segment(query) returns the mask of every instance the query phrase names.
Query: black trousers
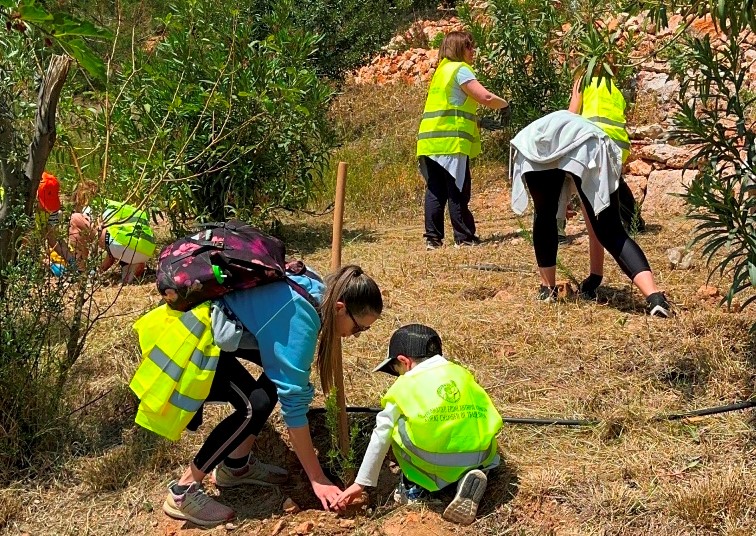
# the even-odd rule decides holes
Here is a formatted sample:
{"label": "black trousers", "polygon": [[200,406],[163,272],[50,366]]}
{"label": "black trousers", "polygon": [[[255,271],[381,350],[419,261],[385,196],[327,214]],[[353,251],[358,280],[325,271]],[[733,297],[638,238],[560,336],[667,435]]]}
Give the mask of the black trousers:
{"label": "black trousers", "polygon": [[[234,412],[219,423],[209,434],[193,461],[197,468],[204,473],[209,473],[248,437],[258,435],[272,412],[278,400],[277,390],[272,381],[263,373],[256,380],[237,359],[239,357],[260,364],[259,351],[253,350],[239,350],[235,353],[221,352],[216,371],[207,401],[216,402],[229,402],[234,408]],[[201,422],[201,408],[198,415]],[[195,430],[198,423],[193,423]]]}
{"label": "black trousers", "polygon": [[[565,179],[565,172],[559,169],[553,169],[542,171],[526,173],[524,178],[534,204],[533,242],[538,267],[550,267],[556,265],[558,241],[556,218],[562,186]],[[591,224],[600,243],[616,261],[625,274],[632,280],[639,273],[650,270],[649,264],[643,252],[634,240],[629,237],[622,224],[619,208],[620,204],[620,194],[618,189],[610,195],[610,205],[597,216],[594,212],[591,205],[581,188],[581,180],[575,176],[575,184]]]}
{"label": "black trousers", "polygon": [[450,174],[438,163],[427,157],[421,156],[427,169],[427,175],[425,197],[425,229],[424,238],[432,240],[444,240],[444,217],[445,207],[448,203],[449,211],[455,242],[459,243],[475,239],[476,227],[474,218],[468,206],[471,198],[471,180],[469,158],[467,164],[465,180],[461,192],[456,186],[454,177]]}

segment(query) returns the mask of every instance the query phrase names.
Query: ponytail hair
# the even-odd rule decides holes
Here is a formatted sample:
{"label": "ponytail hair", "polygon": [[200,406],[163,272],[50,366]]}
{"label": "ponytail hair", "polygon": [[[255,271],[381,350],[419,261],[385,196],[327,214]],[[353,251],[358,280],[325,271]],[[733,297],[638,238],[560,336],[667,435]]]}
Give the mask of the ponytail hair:
{"label": "ponytail hair", "polygon": [[326,291],[320,308],[321,316],[321,330],[317,356],[317,365],[324,394],[328,396],[333,385],[333,344],[339,336],[336,332],[336,302],[343,302],[350,313],[357,316],[368,314],[380,315],[384,306],[380,290],[375,281],[362,271],[362,268],[356,265],[347,265],[325,277]]}

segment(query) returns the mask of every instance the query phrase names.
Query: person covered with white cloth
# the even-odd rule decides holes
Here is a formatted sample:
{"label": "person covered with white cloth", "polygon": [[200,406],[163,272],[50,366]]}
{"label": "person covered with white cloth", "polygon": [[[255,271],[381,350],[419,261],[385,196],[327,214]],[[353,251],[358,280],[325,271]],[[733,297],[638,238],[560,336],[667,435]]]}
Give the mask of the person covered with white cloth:
{"label": "person covered with white cloth", "polygon": [[534,206],[533,241],[541,282],[538,298],[545,301],[554,301],[556,297],[556,260],[558,245],[556,218],[559,212],[564,218],[569,182],[564,179],[568,176],[573,180],[583,205],[590,242],[590,258],[591,274],[579,285],[582,295],[593,296],[603,278],[603,248],[609,252],[622,270],[645,297],[649,314],[665,318],[671,316],[671,307],[665,296],[657,287],[648,260],[636,242],[629,237],[620,219],[618,190],[623,156],[619,148],[604,131],[586,119],[569,111],[561,110],[538,119],[521,130],[511,141],[510,174],[512,178],[512,207],[515,213],[523,214],[528,204],[526,186],[533,200]]}

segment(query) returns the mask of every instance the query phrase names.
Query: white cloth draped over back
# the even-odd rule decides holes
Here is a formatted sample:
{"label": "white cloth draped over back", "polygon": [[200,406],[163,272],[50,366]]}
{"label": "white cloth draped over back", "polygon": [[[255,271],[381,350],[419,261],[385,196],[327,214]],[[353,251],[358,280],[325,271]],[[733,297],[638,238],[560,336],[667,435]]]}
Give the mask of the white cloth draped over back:
{"label": "white cloth draped over back", "polygon": [[[580,116],[564,109],[547,115],[526,126],[511,140],[510,157],[510,176],[512,180],[512,210],[518,214],[524,214],[528,204],[528,198],[523,176],[527,172],[559,169],[581,178],[581,189],[597,215],[609,205],[609,195],[618,189],[622,168],[622,156],[619,148],[603,130]],[[559,211],[562,218],[567,203],[570,181],[564,181]]]}

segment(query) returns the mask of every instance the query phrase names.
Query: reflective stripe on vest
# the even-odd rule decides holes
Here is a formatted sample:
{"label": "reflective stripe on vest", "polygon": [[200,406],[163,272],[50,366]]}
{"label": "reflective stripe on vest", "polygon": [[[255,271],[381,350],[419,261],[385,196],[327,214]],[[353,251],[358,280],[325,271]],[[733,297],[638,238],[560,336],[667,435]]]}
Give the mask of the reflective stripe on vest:
{"label": "reflective stripe on vest", "polygon": [[429,155],[464,154],[472,158],[480,154],[480,133],[477,112],[478,105],[473,98],[467,97],[462,105],[456,106],[449,101],[458,71],[463,65],[473,71],[470,66],[463,62],[453,62],[443,58],[434,74],[430,87],[418,133],[417,156]]}
{"label": "reflective stripe on vest", "polygon": [[[442,489],[454,482],[448,482],[438,476],[425,471],[413,464],[412,459],[405,451],[397,448],[392,448],[395,456],[399,462],[404,461],[407,465],[411,466],[413,470],[420,474],[435,485],[437,489]],[[409,473],[407,470],[405,474]]]}
{"label": "reflective stripe on vest", "polygon": [[463,131],[437,131],[435,132],[429,132],[419,133],[417,137],[418,140],[432,139],[439,138],[460,138],[471,141],[474,141],[475,139],[473,135]]}
{"label": "reflective stripe on vest", "polygon": [[200,399],[196,399],[182,394],[177,391],[174,391],[171,396],[170,403],[174,406],[186,412],[196,413],[204,402],[204,398]]}
{"label": "reflective stripe on vest", "polygon": [[127,204],[108,201],[106,210],[103,214],[103,224],[114,241],[122,246],[151,257],[157,247],[153,232],[149,225],[149,220],[146,212]]}
{"label": "reflective stripe on vest", "polygon": [[431,491],[439,489],[451,482],[456,482],[467,470],[490,464],[496,456],[497,448],[495,437],[502,425],[501,417],[488,396],[467,370],[455,364],[447,362],[398,378],[382,399],[383,406],[391,402],[397,406],[401,415],[392,432],[392,447],[401,468],[410,480]]}
{"label": "reflective stripe on vest", "polygon": [[474,452],[455,452],[451,453],[441,452],[433,452],[426,450],[414,445],[407,432],[406,427],[406,419],[400,418],[397,425],[399,435],[401,436],[404,448],[415,456],[428,464],[447,467],[475,467],[480,465],[491,455],[491,448]]}
{"label": "reflective stripe on vest", "polygon": [[143,359],[129,386],[140,399],[136,422],[142,426],[172,440],[176,440],[208,396],[220,354],[220,348],[214,344],[211,327],[210,302],[205,302],[186,312],[175,311],[164,305],[151,311],[139,319],[133,326],[138,333]]}
{"label": "reflective stripe on vest", "polygon": [[583,101],[581,115],[601,128],[622,150],[622,159],[624,163],[629,156],[631,148],[630,140],[626,127],[626,121],[624,113],[626,106],[626,102],[619,88],[611,80],[607,86],[607,78],[602,78],[600,86],[597,78],[594,78],[589,86],[583,90]]}
{"label": "reflective stripe on vest", "polygon": [[428,112],[423,113],[422,119],[428,119],[438,117],[461,117],[473,121],[477,121],[478,119],[476,114],[467,112],[457,109],[450,109],[446,110],[440,110]]}

